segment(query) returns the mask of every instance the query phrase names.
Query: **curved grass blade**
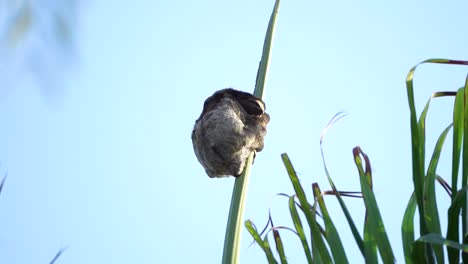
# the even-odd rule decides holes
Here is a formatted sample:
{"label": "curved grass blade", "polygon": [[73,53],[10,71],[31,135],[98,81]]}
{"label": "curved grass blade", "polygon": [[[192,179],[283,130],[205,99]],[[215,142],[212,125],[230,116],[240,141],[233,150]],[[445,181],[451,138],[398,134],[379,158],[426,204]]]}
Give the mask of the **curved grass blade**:
{"label": "curved grass blade", "polygon": [[375,237],[376,242],[382,259],[384,263],[394,263],[395,259],[390,243],[388,239],[379,209],[373,192],[370,187],[369,183],[362,167],[362,163],[361,154],[366,162],[366,168],[371,166],[369,160],[367,156],[359,147],[355,147],[353,150],[354,159],[360,175],[360,182],[366,208],[368,214],[372,217],[368,217],[368,222],[371,234]]}
{"label": "curved grass blade", "polygon": [[[413,67],[409,72],[406,79],[407,93],[410,110],[411,139],[412,145],[412,166],[413,182],[415,193],[416,198],[418,206],[419,215],[424,216],[423,197],[424,169],[424,151],[423,136],[420,135],[420,131],[417,119],[416,106],[415,108],[414,90],[413,83],[414,73],[416,69],[421,63]],[[420,232],[423,234],[427,233],[426,225],[423,217],[420,217]]]}
{"label": "curved grass blade", "polygon": [[[415,70],[419,65],[427,63],[447,64],[460,65],[468,65],[468,61],[453,60],[445,59],[428,59],[416,65],[408,72],[406,80],[407,94],[410,111],[411,137],[412,147],[412,159],[413,181],[416,199],[418,204],[419,215],[424,216],[423,197],[424,165],[424,144],[422,144],[423,136],[419,133],[421,132],[418,126],[414,95],[414,86],[413,82]],[[427,230],[425,222],[423,217],[420,217],[420,229],[422,234],[426,234]]]}
{"label": "curved grass blade", "polygon": [[335,263],[348,263],[347,257],[344,249],[339,235],[326,207],[321,191],[317,183],[314,183],[312,187],[315,199],[320,207],[322,213],[325,226],[325,238],[327,241],[331,250],[333,257]]}
{"label": "curved grass blade", "polygon": [[245,221],[245,226],[254,239],[264,252],[267,258],[269,263],[277,263],[276,259],[274,257],[269,243],[267,238],[266,236],[264,241],[259,234],[250,220],[246,220],[248,221]]}
{"label": "curved grass blade", "polygon": [[308,202],[304,191],[300,183],[296,173],[289,158],[285,152],[281,156],[289,176],[297,197],[302,207],[311,231],[312,243],[312,249],[314,261],[319,261],[316,263],[321,263],[321,261],[325,263],[332,263],[332,259],[321,234],[320,228],[316,221],[316,214],[315,205],[311,208]]}
{"label": "curved grass blade", "polygon": [[[435,187],[435,181],[436,171],[441,151],[447,135],[453,125],[449,125],[442,133],[439,138],[437,142],[428,168],[427,175],[425,179],[424,190],[424,198],[425,214],[424,216],[427,226],[429,232],[441,235],[441,230],[436,198]],[[435,244],[433,247],[438,263],[444,263],[444,258],[443,249],[441,245]]]}
{"label": "curved grass blade", "polygon": [[[414,237],[414,217],[416,209],[417,204],[416,199],[414,192],[411,196],[405,211],[403,219],[402,228],[402,237],[403,247],[405,259],[405,263],[409,264],[413,264],[413,251],[418,249],[413,249]],[[424,247],[422,247],[423,253],[424,255]]]}
{"label": "curved grass blade", "polygon": [[296,208],[296,204],[294,200],[294,196],[290,196],[289,201],[289,206],[291,217],[293,221],[295,228],[296,231],[301,241],[303,249],[307,259],[307,263],[313,263],[311,252],[311,251],[308,244],[303,227],[302,222],[299,216],[298,212]]}
{"label": "curved grass blade", "polygon": [[[224,245],[222,263],[225,264],[236,264],[239,262],[240,250],[240,245],[242,229],[242,222],[248,186],[248,182],[250,174],[250,169],[252,165],[254,152],[253,154],[252,152],[246,162],[246,167],[241,175],[237,177],[234,185],[226,231]],[[269,22],[263,46],[262,56],[256,78],[256,83],[254,93],[254,95],[262,100],[264,91],[268,68],[272,42],[276,19],[278,11],[280,0],[276,0]]]}
{"label": "curved grass blade", "polygon": [[357,227],[354,222],[349,211],[346,206],[343,199],[342,200],[341,194],[337,189],[331,177],[327,167],[323,149],[323,144],[326,133],[335,123],[345,116],[345,114],[340,112],[335,115],[330,121],[326,127],[322,132],[320,139],[320,146],[323,165],[327,178],[334,193],[347,220],[354,238],[364,258],[366,256],[365,252],[363,239],[362,239]]}

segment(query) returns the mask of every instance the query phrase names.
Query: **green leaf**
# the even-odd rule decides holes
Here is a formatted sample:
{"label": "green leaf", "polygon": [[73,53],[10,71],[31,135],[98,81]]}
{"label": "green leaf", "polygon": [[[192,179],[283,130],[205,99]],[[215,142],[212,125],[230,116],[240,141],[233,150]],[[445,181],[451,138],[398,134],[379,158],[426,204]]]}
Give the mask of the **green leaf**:
{"label": "green leaf", "polygon": [[282,264],[287,264],[287,261],[284,249],[284,247],[279,231],[275,228],[272,229],[272,230],[275,241],[276,248],[280,258]]}
{"label": "green leaf", "polygon": [[321,191],[317,183],[314,183],[312,188],[313,188],[314,197],[319,205],[321,211],[325,226],[325,237],[328,243],[332,253],[334,259],[334,263],[348,263],[347,257],[344,249],[339,235],[326,207]]}
{"label": "green leaf", "polygon": [[320,140],[320,146],[323,165],[327,178],[344,214],[349,225],[354,238],[364,258],[365,256],[365,252],[363,239],[362,239],[357,227],[352,218],[350,213],[345,204],[342,198],[340,193],[336,187],[330,175],[326,162],[323,149],[323,144],[326,133],[330,127],[335,124],[335,123],[346,115],[343,113],[338,113],[332,118],[323,131]]}
{"label": "green leaf", "polygon": [[[424,216],[423,197],[424,171],[424,144],[421,142],[424,140],[419,126],[417,120],[417,116],[415,104],[414,93],[414,88],[413,83],[414,73],[416,69],[421,63],[412,68],[409,72],[407,76],[406,84],[407,88],[407,94],[410,110],[411,139],[412,145],[412,166],[413,182],[417,203],[418,205],[419,215]],[[427,233],[426,225],[424,219],[420,216],[420,227],[421,233]]]}
{"label": "green leaf", "polygon": [[[465,186],[457,192],[453,191],[452,194],[452,201],[450,206],[448,210],[448,221],[447,232],[447,239],[453,241],[459,241],[459,219],[462,208],[466,207],[466,201],[465,197],[468,186]],[[448,255],[449,259],[449,263],[460,263],[460,254],[459,250],[447,246]]]}
{"label": "green leaf", "polygon": [[[316,211],[315,206],[311,208],[309,204],[304,191],[300,183],[296,173],[289,158],[285,152],[281,156],[289,176],[297,197],[305,215],[311,231],[312,243],[312,249],[314,260],[319,262],[322,261],[325,263],[332,263],[331,257],[320,232],[320,228],[316,221]],[[318,257],[321,260],[317,260]]]}
{"label": "green leaf", "polygon": [[[427,226],[429,232],[441,235],[441,230],[439,217],[438,213],[436,196],[435,189],[435,181],[436,171],[443,145],[446,137],[452,126],[453,125],[449,125],[443,132],[440,136],[437,142],[434,150],[433,155],[430,161],[424,186],[424,200],[425,214],[424,216]],[[443,248],[439,245],[434,245],[434,250],[438,263],[443,263],[444,259]]]}
{"label": "green leaf", "polygon": [[259,98],[263,98],[264,92],[264,88],[266,84],[266,79],[269,67],[270,56],[273,39],[274,34],[276,25],[276,19],[279,8],[280,0],[276,0],[269,22],[265,38],[263,47],[262,56],[257,73],[256,83],[254,93],[255,96]]}
{"label": "green leaf", "polygon": [[[413,263],[412,260],[412,256],[414,237],[414,217],[416,209],[416,204],[417,206],[415,194],[413,193],[410,198],[404,214],[402,226],[402,235],[403,247],[405,258],[405,263],[409,264]],[[422,254],[424,254],[424,246],[423,250]]]}
{"label": "green leaf", "polygon": [[276,259],[274,257],[269,243],[267,237],[265,237],[265,240],[262,239],[250,220],[246,220],[248,221],[245,221],[245,226],[250,234],[251,234],[257,244],[261,247],[265,254],[269,263],[277,263]]}
{"label": "green leaf", "polygon": [[[238,177],[236,179],[233,190],[230,209],[228,219],[225,236],[222,263],[225,264],[236,264],[239,262],[240,250],[240,244],[242,231],[241,229],[246,200],[250,170],[252,165],[254,153],[251,153],[247,159],[245,168],[242,174]],[[276,18],[278,12],[280,0],[276,0],[269,22],[263,46],[262,56],[256,78],[256,84],[254,92],[254,95],[262,100],[265,87],[265,82],[269,65],[270,54]]]}
{"label": "green leaf", "polygon": [[307,260],[308,263],[313,263],[312,258],[311,251],[308,245],[308,244],[303,227],[302,222],[300,218],[296,208],[296,204],[294,200],[294,196],[289,197],[289,206],[291,217],[293,221],[295,228],[296,231],[301,241]]}
{"label": "green leaf", "polygon": [[[384,263],[394,263],[395,259],[390,243],[388,239],[379,209],[373,192],[370,187],[369,183],[362,167],[362,160],[360,156],[361,154],[366,162],[366,172],[368,167],[370,168],[370,164],[369,160],[367,156],[359,147],[355,147],[353,150],[354,159],[359,172],[361,188],[364,200],[365,205],[369,216],[368,221],[370,232],[374,237],[376,241],[381,257]],[[370,173],[370,169],[368,170]]]}

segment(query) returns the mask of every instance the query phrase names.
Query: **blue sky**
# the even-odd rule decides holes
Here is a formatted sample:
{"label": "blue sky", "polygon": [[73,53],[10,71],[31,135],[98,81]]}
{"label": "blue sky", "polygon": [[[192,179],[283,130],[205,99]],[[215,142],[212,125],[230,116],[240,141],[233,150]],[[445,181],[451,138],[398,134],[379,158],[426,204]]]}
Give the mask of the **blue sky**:
{"label": "blue sky", "polygon": [[[234,179],[209,179],[192,151],[190,133],[205,99],[218,89],[229,87],[252,92],[266,28],[274,1],[256,1],[132,1],[87,1],[81,9],[76,30],[76,58],[68,62],[70,70],[55,78],[61,80],[59,96],[43,92],[47,87],[18,74],[17,81],[0,99],[0,172],[8,172],[8,177],[0,199],[0,248],[3,263],[47,263],[61,247],[68,247],[58,263],[219,263],[222,255],[224,235]],[[370,156],[374,171],[374,188],[398,262],[403,262],[400,233],[402,215],[412,188],[410,150],[409,114],[405,85],[406,74],[412,66],[427,58],[468,59],[466,26],[468,4],[464,1],[394,1],[383,3],[372,1],[333,2],[283,0],[280,7],[268,81],[264,99],[271,118],[264,150],[257,155],[250,180],[245,217],[263,227],[270,208],[276,224],[292,226],[287,208],[287,200],[274,194],[293,192],[279,155],[287,151],[310,197],[311,182],[318,182],[322,190],[329,189],[320,158],[319,139],[321,131],[336,112],[345,111],[349,115],[329,132],[324,146],[330,172],[339,189],[358,190],[359,184],[351,150],[357,144]],[[432,92],[456,89],[464,84],[467,68],[436,65],[419,67],[415,76],[417,102],[420,110]],[[433,102],[428,121],[428,150],[432,150],[436,138],[450,122],[452,99],[442,99]],[[326,201],[343,238],[351,263],[360,263],[362,259],[334,198],[329,196]],[[250,236],[244,231],[240,263],[266,263],[260,248],[250,245]],[[284,233],[287,255],[291,263],[306,263],[298,240],[291,233]],[[356,220],[362,227],[363,209],[362,200],[348,200],[349,206]],[[439,169],[439,175],[449,177],[449,143]],[[447,202],[445,194],[439,190],[441,210]]]}

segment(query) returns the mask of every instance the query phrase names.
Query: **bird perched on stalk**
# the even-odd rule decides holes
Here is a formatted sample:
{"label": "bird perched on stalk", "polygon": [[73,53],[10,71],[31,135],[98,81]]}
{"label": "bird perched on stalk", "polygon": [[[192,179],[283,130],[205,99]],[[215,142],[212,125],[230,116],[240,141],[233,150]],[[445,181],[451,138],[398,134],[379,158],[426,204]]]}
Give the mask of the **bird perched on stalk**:
{"label": "bird perched on stalk", "polygon": [[265,103],[251,94],[229,88],[216,92],[205,101],[201,115],[196,121],[195,125],[192,132],[192,141],[195,153],[198,160],[204,168],[209,177],[226,177],[230,175],[237,177],[241,174],[244,169],[247,158],[253,152],[260,152],[264,146],[264,138],[266,134],[266,127],[270,119],[269,115],[265,111]]}

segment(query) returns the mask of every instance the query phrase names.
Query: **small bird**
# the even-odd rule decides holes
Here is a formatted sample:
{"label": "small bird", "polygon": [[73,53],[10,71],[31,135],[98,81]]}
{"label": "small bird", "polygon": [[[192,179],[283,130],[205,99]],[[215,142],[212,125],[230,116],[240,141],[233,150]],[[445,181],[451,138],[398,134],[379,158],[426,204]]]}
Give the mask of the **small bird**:
{"label": "small bird", "polygon": [[270,120],[270,116],[265,111],[265,103],[251,94],[229,88],[216,92],[205,101],[201,115],[196,121],[192,133],[192,142],[196,156],[210,178],[218,177],[216,178],[231,176],[238,177],[243,172],[247,158],[253,152],[260,152],[264,146],[264,138],[266,134],[266,127]]}

